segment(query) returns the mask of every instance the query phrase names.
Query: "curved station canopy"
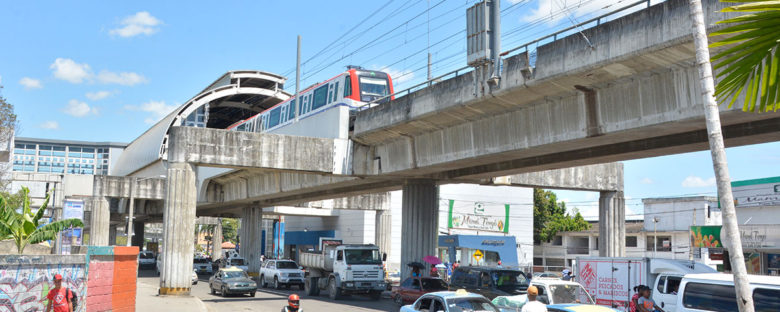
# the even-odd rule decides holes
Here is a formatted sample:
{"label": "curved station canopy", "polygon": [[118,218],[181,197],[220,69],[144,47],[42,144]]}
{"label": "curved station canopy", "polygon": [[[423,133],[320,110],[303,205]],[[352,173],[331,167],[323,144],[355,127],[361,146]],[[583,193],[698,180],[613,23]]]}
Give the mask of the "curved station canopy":
{"label": "curved station canopy", "polygon": [[276,74],[260,71],[239,70],[227,72],[185,103],[177,108],[129,144],[118,160],[110,175],[125,176],[129,175],[146,176],[158,176],[166,173],[162,162],[167,156],[167,141],[171,128],[175,126],[186,126],[224,129],[237,122],[243,120],[290,98],[292,95],[283,90],[286,78]]}

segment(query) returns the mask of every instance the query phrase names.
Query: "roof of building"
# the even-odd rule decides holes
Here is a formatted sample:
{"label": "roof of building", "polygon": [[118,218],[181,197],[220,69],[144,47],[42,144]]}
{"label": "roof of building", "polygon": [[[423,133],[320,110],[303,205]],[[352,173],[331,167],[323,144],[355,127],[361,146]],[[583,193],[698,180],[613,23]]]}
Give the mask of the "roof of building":
{"label": "roof of building", "polygon": [[225,73],[199,93],[177,108],[130,143],[120,157],[112,171],[116,175],[129,175],[167,157],[167,137],[172,127],[182,125],[188,116],[204,105],[210,104],[205,127],[223,129],[239,121],[246,119],[287,99],[292,96],[281,88],[286,79],[279,75],[262,71],[236,70]]}
{"label": "roof of building", "polygon": [[46,144],[75,145],[103,146],[115,147],[120,148],[125,148],[128,143],[110,142],[83,141],[75,140],[46,139],[44,138],[18,137],[15,137],[14,140],[15,143],[23,143]]}

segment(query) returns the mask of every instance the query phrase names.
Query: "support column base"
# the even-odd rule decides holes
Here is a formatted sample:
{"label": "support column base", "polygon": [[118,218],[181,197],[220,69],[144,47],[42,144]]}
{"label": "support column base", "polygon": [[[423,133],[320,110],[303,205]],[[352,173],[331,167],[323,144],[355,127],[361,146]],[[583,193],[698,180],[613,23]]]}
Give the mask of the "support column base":
{"label": "support column base", "polygon": [[166,288],[160,287],[158,293],[159,295],[163,295],[182,296],[186,296],[190,295],[191,289],[192,288]]}

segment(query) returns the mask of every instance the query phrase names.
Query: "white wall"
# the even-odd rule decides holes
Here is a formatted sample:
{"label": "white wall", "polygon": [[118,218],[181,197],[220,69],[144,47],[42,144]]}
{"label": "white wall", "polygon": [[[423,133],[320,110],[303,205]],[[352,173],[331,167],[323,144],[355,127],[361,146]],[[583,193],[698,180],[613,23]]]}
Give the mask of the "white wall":
{"label": "white wall", "polygon": [[[693,224],[700,225],[719,225],[721,218],[717,203],[705,197],[695,197],[693,198],[648,199],[643,200],[644,206],[644,227],[645,231],[688,231]],[[710,207],[710,214],[708,218],[707,211],[708,204]],[[654,218],[658,220],[657,224],[652,223]]]}

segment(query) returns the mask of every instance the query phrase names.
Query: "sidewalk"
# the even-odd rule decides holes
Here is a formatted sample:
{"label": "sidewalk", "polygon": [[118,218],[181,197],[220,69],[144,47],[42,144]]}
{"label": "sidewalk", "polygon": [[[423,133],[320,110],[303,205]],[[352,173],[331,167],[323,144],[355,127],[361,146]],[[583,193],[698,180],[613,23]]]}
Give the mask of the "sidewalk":
{"label": "sidewalk", "polygon": [[157,296],[157,287],[139,281],[137,284],[136,307],[136,311],[141,312],[154,312],[158,311],[165,312],[180,312],[199,311],[206,312],[208,311],[206,306],[201,300],[196,297],[190,296],[186,297],[172,296]]}

